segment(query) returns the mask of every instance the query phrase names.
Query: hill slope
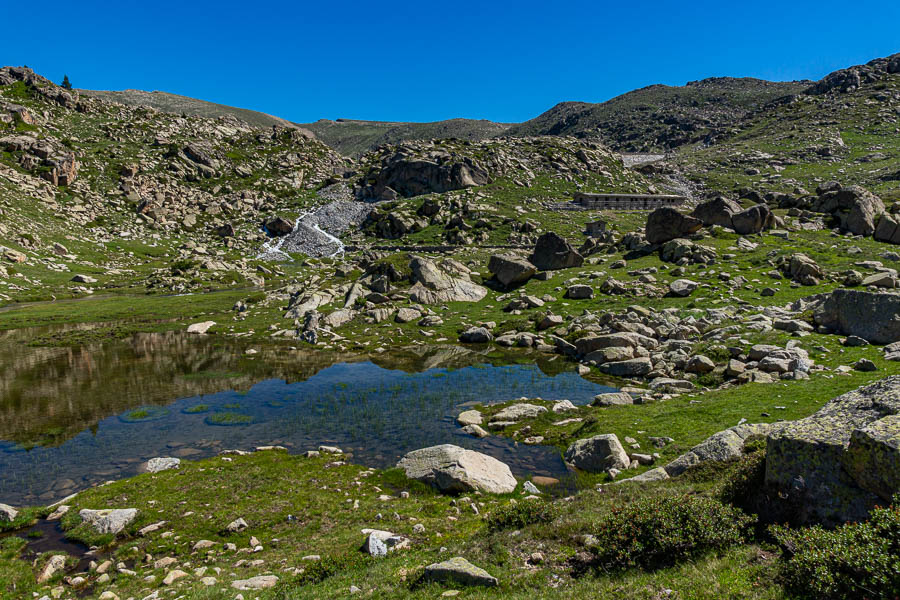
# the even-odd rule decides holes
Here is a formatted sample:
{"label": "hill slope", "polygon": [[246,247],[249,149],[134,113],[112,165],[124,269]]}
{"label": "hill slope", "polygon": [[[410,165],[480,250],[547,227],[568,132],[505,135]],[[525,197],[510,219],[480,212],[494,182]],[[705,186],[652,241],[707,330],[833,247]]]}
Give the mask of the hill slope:
{"label": "hill slope", "polygon": [[160,91],[149,92],[140,90],[108,91],[89,90],[78,90],[82,95],[131,106],[148,106],[168,114],[183,114],[208,118],[216,118],[222,116],[232,116],[255,126],[267,128],[273,126],[297,128],[296,124],[278,117],[255,111],[205,101]]}
{"label": "hill slope", "polygon": [[322,141],[344,155],[357,155],[385,144],[399,143],[409,140],[422,140],[455,138],[472,141],[477,141],[502,135],[511,125],[482,120],[456,119],[425,123],[383,122],[340,119],[335,121],[323,119],[314,123],[302,124],[303,127],[311,131]]}
{"label": "hill slope", "polygon": [[634,152],[665,151],[694,142],[713,139],[729,128],[733,123],[776,99],[803,92],[812,82],[772,82],[749,78],[709,78],[678,87],[654,85],[623,94],[603,103],[562,102],[534,119],[510,128],[506,135],[521,136],[546,135],[570,135],[580,137],[598,137],[615,150]]}
{"label": "hill slope", "polygon": [[712,190],[725,191],[752,188],[760,191],[774,189],[794,196],[799,189],[813,190],[820,182],[832,180],[847,181],[866,186],[886,200],[900,200],[900,53],[834,72],[799,94],[752,115],[736,125],[728,136],[709,147],[699,144],[681,149],[674,160],[688,176]]}

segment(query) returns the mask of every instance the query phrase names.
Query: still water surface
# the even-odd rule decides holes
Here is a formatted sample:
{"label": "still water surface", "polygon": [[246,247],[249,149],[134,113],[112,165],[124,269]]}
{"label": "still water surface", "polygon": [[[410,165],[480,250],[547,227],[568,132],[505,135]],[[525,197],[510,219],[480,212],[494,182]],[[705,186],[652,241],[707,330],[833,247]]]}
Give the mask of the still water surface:
{"label": "still water surface", "polygon": [[138,473],[143,462],[158,455],[197,459],[231,448],[250,449],[258,445],[279,444],[296,453],[325,444],[335,444],[352,453],[354,462],[377,467],[393,466],[405,452],[428,445],[451,443],[485,452],[509,464],[516,475],[561,475],[566,469],[554,448],[519,445],[495,436],[479,440],[461,433],[454,418],[468,404],[499,402],[522,396],[565,399],[581,405],[610,388],[583,379],[560,359],[535,354],[524,364],[509,364],[510,360],[522,361],[522,354],[506,357],[456,347],[424,348],[385,356],[331,355],[278,346],[259,348],[256,354],[246,354],[250,346],[235,341],[168,333],[137,334],[125,339],[70,348],[26,346],[22,341],[42,333],[33,331],[0,332],[0,501],[16,505],[47,503],[89,486]]}

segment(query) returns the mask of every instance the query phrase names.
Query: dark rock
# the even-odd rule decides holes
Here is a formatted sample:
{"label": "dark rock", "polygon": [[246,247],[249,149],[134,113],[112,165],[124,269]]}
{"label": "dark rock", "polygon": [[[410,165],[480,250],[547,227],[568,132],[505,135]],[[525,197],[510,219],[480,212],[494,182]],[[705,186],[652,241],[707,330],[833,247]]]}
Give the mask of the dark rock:
{"label": "dark rock", "polygon": [[585,259],[563,238],[555,233],[549,232],[542,235],[538,240],[530,260],[540,271],[549,271],[581,266]]}
{"label": "dark rock", "polygon": [[683,214],[672,208],[665,207],[654,210],[648,217],[646,228],[646,239],[652,244],[662,244],[673,239],[685,237],[697,231],[703,226],[703,222],[699,219]]}
{"label": "dark rock", "polygon": [[775,218],[769,207],[761,203],[732,215],[732,226],[736,233],[743,235],[758,233],[774,226]]}

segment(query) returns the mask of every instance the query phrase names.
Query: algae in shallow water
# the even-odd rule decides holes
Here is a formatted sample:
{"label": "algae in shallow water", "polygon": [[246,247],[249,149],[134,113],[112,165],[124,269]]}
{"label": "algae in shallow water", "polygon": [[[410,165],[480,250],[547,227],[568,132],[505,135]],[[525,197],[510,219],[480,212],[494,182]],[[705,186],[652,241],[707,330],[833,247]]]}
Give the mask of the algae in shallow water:
{"label": "algae in shallow water", "polygon": [[127,423],[138,423],[151,421],[159,419],[169,415],[169,411],[167,408],[152,406],[143,406],[119,416],[120,421]]}
{"label": "algae in shallow water", "polygon": [[228,411],[209,415],[205,419],[206,424],[218,426],[228,426],[247,425],[253,422],[253,416]]}

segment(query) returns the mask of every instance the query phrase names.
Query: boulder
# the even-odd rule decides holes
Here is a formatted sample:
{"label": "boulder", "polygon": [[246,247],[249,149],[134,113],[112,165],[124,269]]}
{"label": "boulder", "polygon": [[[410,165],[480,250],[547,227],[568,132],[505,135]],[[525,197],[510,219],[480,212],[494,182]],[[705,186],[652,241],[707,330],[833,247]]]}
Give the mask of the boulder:
{"label": "boulder", "polygon": [[149,460],[146,465],[146,471],[150,473],[155,473],[166,470],[178,468],[181,462],[181,459],[172,457],[157,457]]}
{"label": "boulder", "polygon": [[619,332],[619,333],[595,335],[578,338],[575,342],[575,348],[579,354],[585,355],[600,349],[612,347],[627,347],[634,348],[643,347],[651,349],[659,345],[655,339],[640,334],[629,332]]}
{"label": "boulder", "polygon": [[445,272],[436,264],[428,259],[418,257],[413,259],[410,263],[414,285],[410,289],[410,299],[414,302],[418,302],[426,304],[439,304],[458,301],[471,302],[480,301],[487,293],[487,289],[474,283],[467,278],[451,276]]}
{"label": "boulder", "polygon": [[531,262],[541,271],[549,271],[581,266],[585,260],[564,238],[553,232],[549,232],[540,236],[535,246],[534,251],[530,258]]}
{"label": "boulder", "polygon": [[774,226],[775,222],[775,218],[768,206],[761,204],[757,204],[732,216],[732,226],[737,234],[744,235],[759,233]]}
{"label": "boulder", "polygon": [[685,367],[685,371],[689,373],[702,374],[709,373],[715,369],[715,363],[707,357],[702,355],[697,355],[689,359]]}
{"label": "boulder", "polygon": [[844,394],[831,400],[812,416],[788,423],[768,436],[765,480],[767,485],[781,495],[794,500],[802,509],[801,520],[820,522],[830,525],[848,521],[863,521],[874,506],[887,504],[900,488],[900,376],[893,376]]}
{"label": "boulder", "polygon": [[232,581],[231,586],[233,589],[246,591],[247,590],[254,590],[265,589],[273,587],[278,583],[278,577],[274,575],[262,575],[243,580]]}
{"label": "boulder", "polygon": [[17,518],[18,514],[17,510],[11,506],[6,504],[0,503],[0,522],[10,522]]}
{"label": "boulder", "polygon": [[568,286],[565,297],[569,299],[589,299],[593,298],[593,288],[587,285],[579,284]]}
{"label": "boulder", "polygon": [[510,493],[515,490],[517,483],[508,466],[495,458],[450,444],[444,444],[414,451],[407,454],[398,462],[398,467],[405,470],[407,477],[431,484],[443,492],[462,493],[478,490],[496,494]]}
{"label": "boulder", "polygon": [[426,566],[423,578],[427,581],[432,582],[457,584],[467,586],[473,586],[494,587],[498,586],[498,580],[486,571],[472,564],[462,557],[455,557],[445,561]]}
{"label": "boulder", "polygon": [[207,333],[210,328],[216,325],[216,322],[212,321],[207,321],[190,325],[187,329],[187,333],[202,334]]}
{"label": "boulder", "polygon": [[537,268],[530,262],[524,258],[513,255],[492,255],[489,260],[488,269],[504,287],[508,288],[526,281],[536,274]]}
{"label": "boulder", "polygon": [[271,234],[275,236],[284,236],[289,234],[293,231],[294,227],[293,223],[281,217],[275,217],[266,221],[264,224],[265,229]]}
{"label": "boulder", "polygon": [[664,468],[670,477],[679,475],[692,466],[707,462],[721,462],[738,458],[742,455],[745,441],[752,436],[764,436],[783,427],[783,423],[775,424],[749,424],[739,425],[714,434],[668,464]]}
{"label": "boulder", "polygon": [[688,279],[678,279],[671,282],[669,285],[670,292],[675,296],[686,297],[690,295],[699,287],[699,283]]}
{"label": "boulder", "polygon": [[483,417],[482,413],[476,410],[468,410],[459,414],[457,418],[457,422],[460,426],[475,425],[483,425]]}
{"label": "boulder", "polygon": [[374,557],[381,557],[386,556],[391,551],[408,548],[410,544],[410,539],[388,531],[365,529],[361,532],[367,536],[362,548],[367,553]]}
{"label": "boulder", "polygon": [[603,364],[598,367],[601,372],[608,375],[618,377],[634,377],[646,375],[652,371],[652,363],[650,359],[646,357],[640,357],[623,361],[609,362]]}
{"label": "boulder", "polygon": [[858,290],[836,289],[826,299],[814,313],[814,319],[817,324],[846,335],[857,336],[876,344],[889,344],[900,340],[900,295],[888,293],[876,293]]}
{"label": "boulder", "polygon": [[602,434],[590,438],[578,440],[569,446],[565,454],[565,460],[581,470],[593,473],[599,473],[614,469],[624,470],[630,466],[631,461],[615,434]]}
{"label": "boulder", "polygon": [[497,413],[491,418],[491,422],[503,422],[518,421],[522,419],[534,418],[548,411],[546,407],[525,403],[518,403],[508,406]]}
{"label": "boulder", "polygon": [[878,197],[860,186],[853,186],[843,187],[833,182],[829,185],[818,188],[819,196],[812,204],[812,209],[817,212],[822,212],[831,214],[839,220],[842,229],[849,231],[855,235],[870,236],[876,231],[875,222],[878,216],[885,212],[884,204]]}
{"label": "boulder", "polygon": [[656,209],[649,214],[645,230],[647,241],[652,244],[662,244],[673,239],[685,237],[699,230],[704,225],[701,220],[681,213],[673,208],[663,207]]}
{"label": "boulder", "polygon": [[613,484],[620,484],[628,482],[637,483],[645,483],[665,480],[670,478],[664,467],[657,467],[634,477],[617,481]]}
{"label": "boulder", "polygon": [[459,341],[465,343],[487,343],[493,341],[493,335],[489,330],[483,327],[471,327],[459,335]]}
{"label": "boulder", "polygon": [[127,509],[106,509],[98,510],[84,509],[79,512],[82,521],[92,526],[97,533],[104,534],[117,534],[120,532],[137,517],[138,510],[133,508]]}
{"label": "boulder", "polygon": [[610,393],[602,393],[594,396],[592,404],[596,406],[615,406],[630,405],[634,404],[634,400],[631,394],[623,392],[614,392]]}
{"label": "boulder", "polygon": [[793,280],[804,285],[817,285],[825,276],[824,272],[815,261],[806,255],[799,253],[795,253],[785,262],[785,270],[787,275]]}
{"label": "boulder", "polygon": [[717,225],[728,228],[732,228],[732,216],[737,213],[742,211],[742,206],[737,202],[720,196],[708,201],[700,204],[692,211],[692,216],[702,221],[704,226],[708,226]]}
{"label": "boulder", "polygon": [[874,233],[874,240],[894,244],[900,244],[900,224],[891,216],[886,214],[881,216]]}

